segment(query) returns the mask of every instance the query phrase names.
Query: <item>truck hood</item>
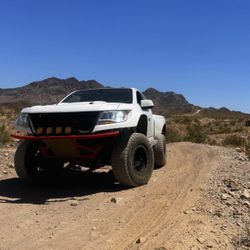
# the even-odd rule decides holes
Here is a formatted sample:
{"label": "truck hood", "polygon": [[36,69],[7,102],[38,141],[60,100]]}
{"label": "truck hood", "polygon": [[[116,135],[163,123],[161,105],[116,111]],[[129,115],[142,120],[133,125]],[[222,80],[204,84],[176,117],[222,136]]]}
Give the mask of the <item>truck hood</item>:
{"label": "truck hood", "polygon": [[63,112],[61,113],[70,112],[79,112],[96,111],[113,110],[117,110],[121,104],[119,103],[109,103],[103,102],[97,101],[99,102],[90,102],[62,103],[51,105],[36,106],[25,108],[21,111],[24,113],[58,113]]}

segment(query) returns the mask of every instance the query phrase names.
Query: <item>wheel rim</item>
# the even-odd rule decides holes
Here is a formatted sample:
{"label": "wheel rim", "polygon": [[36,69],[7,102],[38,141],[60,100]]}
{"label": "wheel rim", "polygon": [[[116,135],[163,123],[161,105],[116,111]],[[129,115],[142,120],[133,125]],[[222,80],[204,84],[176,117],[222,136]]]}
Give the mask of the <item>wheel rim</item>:
{"label": "wheel rim", "polygon": [[41,173],[45,171],[45,166],[43,162],[44,160],[41,155],[41,153],[38,146],[37,145],[33,145],[35,146],[29,148],[26,160],[27,160],[27,163],[29,171],[33,174],[37,174]]}
{"label": "wheel rim", "polygon": [[145,147],[141,145],[140,145],[138,146],[137,146],[134,152],[133,161],[133,165],[135,170],[138,175],[143,174],[147,168],[148,162],[147,151]]}
{"label": "wheel rim", "polygon": [[50,164],[54,162],[53,161],[49,162],[42,154],[39,148],[40,148],[40,145],[38,144],[34,144],[28,148],[28,151],[26,157],[26,163],[29,174],[35,178],[40,178],[49,177],[49,176],[53,177],[58,171],[57,170],[61,167],[55,162],[54,164]]}

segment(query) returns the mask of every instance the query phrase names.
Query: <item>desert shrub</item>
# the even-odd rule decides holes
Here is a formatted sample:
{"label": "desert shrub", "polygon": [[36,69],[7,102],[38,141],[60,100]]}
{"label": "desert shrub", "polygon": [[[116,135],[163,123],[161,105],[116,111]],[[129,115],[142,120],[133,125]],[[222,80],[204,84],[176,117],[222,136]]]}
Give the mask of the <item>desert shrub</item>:
{"label": "desert shrub", "polygon": [[191,118],[187,117],[183,117],[182,123],[185,124],[190,124],[192,122]]}
{"label": "desert shrub", "polygon": [[207,138],[206,143],[210,145],[218,145],[217,141],[215,139]]}
{"label": "desert shrub", "polygon": [[214,124],[217,128],[218,127],[221,125],[221,120],[216,120]]}
{"label": "desert shrub", "polygon": [[217,130],[217,128],[214,123],[215,122],[210,122],[212,121],[209,122],[205,124],[204,125],[206,132],[206,133],[211,135],[212,134],[216,134]]}
{"label": "desert shrub", "polygon": [[178,129],[174,128],[175,127],[168,126],[166,132],[166,142],[169,143],[174,142],[178,142],[182,140],[182,137]]}
{"label": "desert shrub", "polygon": [[223,120],[216,120],[207,124],[206,129],[207,130],[209,134],[217,134],[224,133],[227,129],[228,131],[227,127],[224,126],[224,124]]}
{"label": "desert shrub", "polygon": [[204,143],[207,137],[207,136],[204,130],[200,124],[194,124],[187,127],[187,129],[188,133],[185,139],[185,140],[190,141],[196,143]]}
{"label": "desert shrub", "polygon": [[231,128],[232,127],[236,126],[237,122],[235,119],[234,120],[230,120],[229,125],[230,123]]}
{"label": "desert shrub", "polygon": [[0,128],[0,145],[3,145],[11,140],[10,134],[8,130],[6,129],[5,125],[1,125]]}
{"label": "desert shrub", "polygon": [[245,230],[239,235],[240,236],[234,239],[233,244],[235,245],[236,249],[249,249],[250,247],[250,225],[249,222],[246,226]]}
{"label": "desert shrub", "polygon": [[242,131],[244,130],[243,127],[235,127],[232,131],[236,133],[244,132]]}
{"label": "desert shrub", "polygon": [[250,136],[249,136],[246,141],[245,148],[245,152],[247,156],[249,159],[250,161]]}
{"label": "desert shrub", "polygon": [[224,121],[221,121],[220,125],[217,126],[217,131],[215,132],[221,134],[225,133],[223,134],[229,133],[231,132],[231,128],[229,124]]}
{"label": "desert shrub", "polygon": [[11,119],[13,116],[14,115],[10,112],[6,113],[6,115],[7,119]]}
{"label": "desert shrub", "polygon": [[196,125],[201,125],[201,121],[198,119],[193,119],[193,123],[198,124]]}
{"label": "desert shrub", "polygon": [[245,145],[245,139],[240,136],[236,135],[230,135],[226,136],[226,137],[223,142],[223,145],[227,146],[242,147]]}
{"label": "desert shrub", "polygon": [[177,124],[179,124],[186,125],[191,123],[192,121],[190,117],[182,116],[178,115],[180,116],[177,116],[173,117],[173,121]]}

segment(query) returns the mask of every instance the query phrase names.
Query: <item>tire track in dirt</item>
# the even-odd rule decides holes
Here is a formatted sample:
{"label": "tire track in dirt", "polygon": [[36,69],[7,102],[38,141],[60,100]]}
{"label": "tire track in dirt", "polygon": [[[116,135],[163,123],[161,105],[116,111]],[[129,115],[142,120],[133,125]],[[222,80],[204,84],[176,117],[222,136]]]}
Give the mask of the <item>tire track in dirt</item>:
{"label": "tire track in dirt", "polygon": [[[8,175],[8,179],[0,180],[0,202],[1,221],[0,240],[1,238],[0,249],[113,249],[152,249],[166,245],[171,249],[178,249],[176,243],[181,236],[184,228],[189,226],[186,216],[183,212],[191,208],[199,198],[213,170],[218,165],[216,151],[213,147],[188,143],[177,143],[168,145],[168,155],[167,166],[154,171],[152,178],[147,185],[132,189],[123,189],[109,182],[109,178],[103,181],[96,173],[89,177],[80,177],[65,186],[32,188],[28,189],[14,179],[15,174]],[[73,207],[69,203],[68,199],[77,199],[77,205]],[[146,238],[141,244],[135,243],[139,237]],[[117,198],[117,203],[110,202],[112,197]]]}
{"label": "tire track in dirt", "polygon": [[[215,163],[216,162],[210,159],[213,154],[209,148],[191,144],[183,146],[175,144],[175,147],[171,146],[168,161],[168,167],[160,171],[158,178],[150,188],[149,199],[145,202],[144,207],[140,209],[138,207],[135,209],[139,210],[135,215],[128,223],[125,230],[125,234],[119,236],[119,243],[113,245],[110,249],[132,249],[138,247],[135,243],[138,238],[142,237],[149,240],[141,245],[140,243],[140,248],[144,248],[153,249],[148,245],[152,245],[155,237],[159,241],[158,236],[162,230],[167,231],[171,231],[171,227],[174,227],[177,222],[179,221],[175,219],[182,215],[184,210],[199,197],[200,189],[205,183]],[[189,195],[191,189],[193,195],[195,192],[195,198]],[[171,237],[167,234],[164,234],[164,238]],[[153,196],[155,199],[151,200]]]}

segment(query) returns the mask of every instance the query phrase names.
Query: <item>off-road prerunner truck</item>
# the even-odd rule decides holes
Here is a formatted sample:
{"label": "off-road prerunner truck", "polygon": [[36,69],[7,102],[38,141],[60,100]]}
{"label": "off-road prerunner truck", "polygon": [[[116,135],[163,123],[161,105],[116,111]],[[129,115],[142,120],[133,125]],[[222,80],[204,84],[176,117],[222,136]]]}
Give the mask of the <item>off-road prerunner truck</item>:
{"label": "off-road prerunner truck", "polygon": [[165,117],[152,114],[153,101],[147,99],[135,88],[105,88],[103,89],[79,90],[70,94],[57,104],[24,108],[16,122],[17,131],[12,137],[22,139],[16,151],[14,160],[16,172],[20,179],[26,182],[44,182],[57,180],[66,162],[94,169],[111,164],[113,173],[117,181],[123,185],[133,187],[145,184],[150,180],[154,166],[164,166],[166,161],[165,124]]}

